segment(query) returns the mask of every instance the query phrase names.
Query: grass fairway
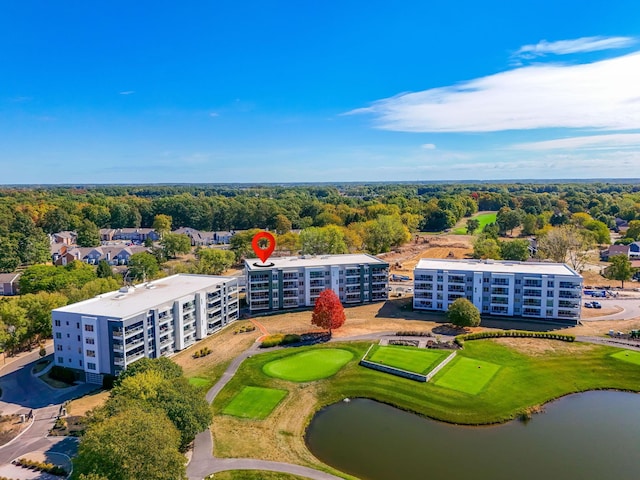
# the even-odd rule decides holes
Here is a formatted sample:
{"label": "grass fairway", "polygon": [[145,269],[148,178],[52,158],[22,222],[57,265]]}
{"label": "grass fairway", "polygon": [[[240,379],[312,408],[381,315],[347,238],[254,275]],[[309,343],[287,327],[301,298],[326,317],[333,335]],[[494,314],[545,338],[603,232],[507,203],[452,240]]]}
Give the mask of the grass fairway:
{"label": "grass fairway", "polygon": [[266,418],[288,393],[286,390],[247,386],[239,392],[223,410],[222,413],[242,418],[261,419]]}
{"label": "grass fairway", "polygon": [[[477,214],[471,217],[476,219],[479,221],[480,227],[476,232],[481,232],[486,225],[497,222],[496,221],[497,212],[487,212],[483,213]],[[462,225],[452,229],[451,233],[458,235],[462,235],[467,234],[466,226],[466,222],[467,218],[462,219]]]}
{"label": "grass fairway", "polygon": [[231,471],[226,471],[217,473],[207,478],[211,478],[211,480],[303,480],[308,477],[302,477],[285,473],[254,470],[233,470]]}
{"label": "grass fairway", "polygon": [[640,352],[636,351],[626,350],[621,351],[613,354],[612,357],[614,358],[640,366]]}
{"label": "grass fairway", "polygon": [[209,379],[201,377],[190,377],[188,380],[191,385],[201,388],[208,388],[212,386],[212,382]]}
{"label": "grass fairway", "polygon": [[347,350],[332,348],[309,350],[291,355],[285,357],[268,363],[263,366],[263,371],[269,376],[295,382],[304,382],[317,380],[329,377],[335,374],[347,363],[353,358],[353,354]]}
{"label": "grass fairway", "polygon": [[450,367],[445,369],[444,373],[439,374],[439,378],[434,384],[438,386],[474,395],[480,393],[502,366],[488,362],[464,357],[460,357],[452,363]]}
{"label": "grass fairway", "polygon": [[419,349],[415,347],[401,346],[374,346],[371,351],[367,359],[374,362],[404,370],[420,374],[426,374],[451,353],[450,351],[442,350],[437,350]]}

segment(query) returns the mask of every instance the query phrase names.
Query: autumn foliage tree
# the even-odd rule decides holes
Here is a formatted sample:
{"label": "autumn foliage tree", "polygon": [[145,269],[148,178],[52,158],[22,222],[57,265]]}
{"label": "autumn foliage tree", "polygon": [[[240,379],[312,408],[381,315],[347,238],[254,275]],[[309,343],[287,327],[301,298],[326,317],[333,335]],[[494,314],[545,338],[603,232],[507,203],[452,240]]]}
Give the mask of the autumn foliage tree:
{"label": "autumn foliage tree", "polygon": [[346,319],[343,307],[339,298],[333,290],[328,289],[321,292],[315,304],[315,307],[312,316],[312,324],[324,329],[328,329],[331,334],[332,329],[338,329],[343,325]]}

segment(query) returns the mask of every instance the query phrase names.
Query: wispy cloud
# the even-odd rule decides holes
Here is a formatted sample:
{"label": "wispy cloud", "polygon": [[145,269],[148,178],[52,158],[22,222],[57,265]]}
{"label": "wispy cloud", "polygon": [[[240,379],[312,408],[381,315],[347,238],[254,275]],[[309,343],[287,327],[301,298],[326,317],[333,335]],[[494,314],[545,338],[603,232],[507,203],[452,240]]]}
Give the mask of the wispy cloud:
{"label": "wispy cloud", "polygon": [[210,117],[214,118],[219,116],[219,113],[215,112],[210,112],[209,115]]}
{"label": "wispy cloud", "polygon": [[523,67],[461,83],[457,85],[404,94],[374,102],[370,107],[353,110],[347,114],[370,114],[375,116],[377,125],[381,129],[412,132],[484,132],[562,127],[567,128],[618,129],[627,130],[640,128],[640,51],[627,55],[586,64],[572,65],[552,64]]}
{"label": "wispy cloud", "polygon": [[131,90],[126,90],[128,91],[122,91],[118,93],[121,95],[131,95],[135,93],[135,91]]}
{"label": "wispy cloud", "polygon": [[566,40],[551,42],[543,40],[536,44],[522,46],[513,56],[521,58],[528,59],[544,56],[548,54],[559,55],[606,50],[611,49],[625,48],[633,45],[637,41],[632,37],[628,37],[618,36],[614,37],[594,36],[592,37],[584,37],[576,39]]}
{"label": "wispy cloud", "polygon": [[583,149],[610,149],[636,147],[640,147],[640,133],[628,133],[624,134],[595,135],[567,138],[536,142],[524,143],[514,145],[513,148],[521,150],[538,151],[568,149],[572,150]]}
{"label": "wispy cloud", "polygon": [[432,143],[426,143],[428,144],[423,144],[420,146],[424,149],[428,150],[432,150],[436,149],[436,145]]}

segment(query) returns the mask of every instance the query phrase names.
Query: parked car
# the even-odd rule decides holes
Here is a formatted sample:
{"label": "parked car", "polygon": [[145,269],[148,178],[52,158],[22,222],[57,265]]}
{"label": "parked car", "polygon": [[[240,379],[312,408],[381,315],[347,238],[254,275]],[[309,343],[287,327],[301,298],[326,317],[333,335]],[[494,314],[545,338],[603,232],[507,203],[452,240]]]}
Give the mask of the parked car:
{"label": "parked car", "polygon": [[590,302],[592,303],[592,307],[596,309],[598,309],[602,308],[602,305],[597,301],[592,301],[594,302]]}
{"label": "parked car", "polygon": [[584,305],[585,308],[593,308],[593,303],[591,302],[585,302]]}

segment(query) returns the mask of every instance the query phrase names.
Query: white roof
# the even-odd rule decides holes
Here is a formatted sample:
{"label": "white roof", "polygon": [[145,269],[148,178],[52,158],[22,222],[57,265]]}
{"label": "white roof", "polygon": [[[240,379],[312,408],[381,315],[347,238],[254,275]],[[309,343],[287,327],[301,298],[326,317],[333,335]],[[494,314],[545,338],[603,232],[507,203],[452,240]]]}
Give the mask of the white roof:
{"label": "white roof", "polygon": [[456,260],[434,259],[421,259],[418,263],[415,270],[425,269],[430,270],[467,271],[478,272],[530,274],[559,275],[572,276],[581,278],[581,276],[565,264],[555,263],[533,262],[502,261],[492,260]]}
{"label": "white roof", "polygon": [[[344,254],[340,255],[308,255],[297,257],[283,257],[269,258],[265,264],[270,268],[280,269],[306,267],[319,267],[345,265],[376,264],[387,265],[384,261],[374,256],[366,254]],[[263,263],[259,258],[245,259],[245,264],[248,270],[255,271],[266,269],[266,267],[260,267]]]}
{"label": "white roof", "polygon": [[180,274],[130,287],[128,294],[120,290],[103,294],[93,298],[53,310],[53,312],[64,312],[95,316],[105,316],[115,318],[127,318],[173,301],[178,298],[188,295],[200,290],[210,288],[234,279],[233,277]]}

